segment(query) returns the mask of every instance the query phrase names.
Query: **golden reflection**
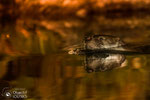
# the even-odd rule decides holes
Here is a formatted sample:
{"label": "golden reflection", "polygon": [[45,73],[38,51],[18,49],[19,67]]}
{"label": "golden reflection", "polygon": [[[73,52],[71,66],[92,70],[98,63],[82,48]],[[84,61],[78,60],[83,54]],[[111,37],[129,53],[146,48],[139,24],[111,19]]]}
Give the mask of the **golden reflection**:
{"label": "golden reflection", "polygon": [[138,58],[134,58],[132,61],[132,63],[133,67],[137,69],[142,67],[142,63],[141,58],[137,57]]}
{"label": "golden reflection", "polygon": [[[123,55],[111,55],[108,57],[102,57],[98,58],[96,54],[93,58],[87,57],[88,61],[86,65],[88,65],[95,70],[96,68],[105,66],[108,67],[112,66],[117,69],[111,70],[104,72],[87,73],[84,69],[83,56],[79,56],[69,55],[61,49],[66,47],[81,43],[84,36],[93,34],[114,35],[121,37],[125,42],[137,44],[142,42],[149,43],[150,37],[150,28],[149,30],[150,23],[149,8],[150,0],[79,0],[0,0],[0,72],[0,83],[5,83],[6,80],[12,87],[22,87],[27,89],[29,96],[27,100],[149,100],[150,94],[150,87],[149,71],[150,59],[149,55],[131,55],[127,56],[126,61]],[[4,84],[0,84],[0,89],[4,88]],[[4,99],[0,95],[0,100]],[[74,53],[72,50],[70,53]]]}
{"label": "golden reflection", "polygon": [[6,38],[10,38],[10,35],[8,34],[6,34]]}
{"label": "golden reflection", "polygon": [[[93,100],[101,99],[118,100],[122,99],[125,100],[135,100],[136,97],[141,99],[145,98],[145,94],[146,87],[148,87],[149,80],[147,80],[149,74],[143,69],[139,70],[131,69],[127,69],[133,66],[131,65],[130,65],[124,69],[117,69],[112,71],[96,73],[90,73],[90,74],[85,72],[83,66],[81,66],[81,62],[78,66],[78,62],[77,58],[70,57],[66,55],[64,57],[60,56],[50,55],[52,56],[42,56],[28,57],[24,57],[17,59],[15,59],[11,61],[11,65],[3,67],[10,69],[10,66],[13,68],[12,71],[17,71],[14,73],[8,73],[6,69],[5,74],[3,74],[3,77],[11,74],[11,77],[16,77],[16,82],[13,81],[10,83],[16,86],[22,86],[27,88],[29,93],[33,99],[37,96],[42,98],[42,100],[45,99],[50,99],[48,100],[57,99],[65,100],[67,99],[69,100],[74,98],[77,99],[89,99],[89,98]],[[139,56],[135,58],[138,60],[143,58]],[[143,68],[150,68],[147,66],[143,66]],[[0,66],[3,66],[2,62],[1,64],[0,62]],[[21,74],[19,70],[23,70]],[[131,59],[126,59],[129,60]]]}
{"label": "golden reflection", "polygon": [[2,79],[6,73],[7,71],[7,63],[9,62],[5,61],[0,61],[0,67],[1,65],[0,70],[1,68],[0,73],[0,79]]}
{"label": "golden reflection", "polygon": [[86,9],[81,9],[79,10],[78,10],[76,14],[77,14],[77,16],[81,17],[85,17],[87,12]]}

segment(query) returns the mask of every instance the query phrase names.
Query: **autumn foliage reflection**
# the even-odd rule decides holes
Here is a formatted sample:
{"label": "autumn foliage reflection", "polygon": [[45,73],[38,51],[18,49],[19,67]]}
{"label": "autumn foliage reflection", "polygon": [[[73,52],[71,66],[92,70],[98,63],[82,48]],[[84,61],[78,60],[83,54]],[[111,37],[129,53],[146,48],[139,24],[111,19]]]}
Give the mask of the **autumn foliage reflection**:
{"label": "autumn foliage reflection", "polygon": [[29,91],[29,99],[34,100],[85,100],[124,100],[148,100],[150,96],[150,91],[149,84],[150,86],[149,73],[150,57],[145,55],[140,55],[128,56],[124,67],[116,70],[98,73],[88,73],[84,70],[81,56],[67,55],[64,48],[82,43],[84,36],[94,34],[111,35],[115,35],[122,38],[127,43],[131,43],[136,44],[144,42],[145,43],[149,43],[150,37],[150,0],[0,0],[0,71],[0,88],[3,88],[5,83],[6,82],[15,87],[26,87]]}

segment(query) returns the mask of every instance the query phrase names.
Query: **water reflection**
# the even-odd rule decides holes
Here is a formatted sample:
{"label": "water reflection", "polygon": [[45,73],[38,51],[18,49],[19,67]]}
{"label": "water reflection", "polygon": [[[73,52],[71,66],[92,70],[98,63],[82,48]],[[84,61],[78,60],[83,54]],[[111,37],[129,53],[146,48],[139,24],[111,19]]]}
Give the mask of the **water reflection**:
{"label": "water reflection", "polygon": [[[112,70],[108,71],[104,71],[96,73],[87,73],[84,69],[82,65],[82,61],[83,57],[76,55],[67,55],[61,54],[63,55],[57,55],[35,56],[31,56],[12,58],[8,57],[1,61],[1,72],[4,71],[3,73],[4,74],[0,73],[1,78],[0,83],[0,87],[2,88],[6,86],[26,88],[28,91],[28,95],[30,99],[43,100],[56,100],[78,100],[82,99],[91,100],[97,100],[101,99],[110,100],[121,100],[119,99],[128,100],[138,100],[136,99],[144,100],[145,98],[149,98],[149,89],[150,91],[149,84],[150,84],[149,79],[149,69],[150,59],[149,61],[150,56],[142,55],[133,55],[135,56],[129,55],[125,56],[121,54],[106,54],[86,55],[86,60],[87,67],[93,68],[95,72],[96,67],[105,67],[112,66],[112,68],[119,68]],[[122,62],[127,62],[125,67],[120,68],[119,66],[124,64]],[[102,69],[97,69],[100,70]],[[126,57],[126,61],[125,60]]]}
{"label": "water reflection", "polygon": [[100,54],[96,53],[98,54],[90,54],[85,56],[85,68],[87,72],[91,72],[104,71],[110,70],[116,68],[122,67],[122,64],[125,60],[125,56],[121,54],[107,54],[109,53],[105,54]]}
{"label": "water reflection", "polygon": [[[85,4],[79,8],[71,5],[69,8],[56,6],[44,6],[36,5],[32,6],[30,0],[26,0],[27,4],[18,0],[15,1],[20,2],[20,6],[18,5],[12,0],[13,6],[9,8],[12,4],[7,4],[7,0],[1,0],[0,11],[1,9],[0,18],[1,23],[0,26],[0,91],[5,87],[20,87],[28,90],[28,100],[121,100],[150,100],[150,78],[149,80],[150,72],[150,55],[127,55],[126,57],[122,54],[95,54],[82,56],[72,55],[68,55],[61,51],[63,47],[65,47],[80,43],[85,35],[97,34],[108,35],[113,35],[121,37],[126,43],[134,43],[149,42],[150,38],[150,19],[149,12],[144,5],[145,13],[137,10],[138,6],[133,6],[133,12],[135,10],[138,14],[129,13],[128,6],[106,5],[103,14],[99,13],[100,9],[96,8],[95,3],[89,4],[91,3],[84,0]],[[150,52],[150,46],[144,46],[142,51]],[[96,71],[101,71],[97,73],[87,73],[87,72]],[[115,12],[111,12],[113,11],[112,7],[115,7]],[[121,7],[126,7],[124,11]],[[86,64],[83,65],[83,60]],[[0,97],[0,99],[6,99]]]}

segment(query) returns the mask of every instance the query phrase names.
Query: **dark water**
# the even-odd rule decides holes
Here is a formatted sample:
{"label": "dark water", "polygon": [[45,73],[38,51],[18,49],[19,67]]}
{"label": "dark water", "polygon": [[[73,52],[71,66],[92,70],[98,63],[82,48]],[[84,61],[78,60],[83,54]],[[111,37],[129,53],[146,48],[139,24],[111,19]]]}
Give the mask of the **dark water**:
{"label": "dark water", "polygon": [[148,100],[150,95],[150,87],[149,89],[150,82],[149,78],[150,74],[150,70],[149,66],[150,62],[150,56],[146,55],[142,55],[126,56],[127,60],[122,68],[114,69],[110,71],[103,72],[99,72],[87,73],[84,69],[83,64],[84,56],[79,56],[63,54],[52,54],[54,55],[38,56],[31,56],[11,58],[6,58],[7,60],[1,61],[1,88],[6,86],[7,88],[6,82],[10,86],[14,88],[25,88],[28,92],[28,98],[35,100],[81,100],[79,99],[88,100],[121,100],[119,99],[128,100]]}
{"label": "dark water", "polygon": [[[87,73],[84,66],[85,62],[85,56],[73,55],[68,55],[66,48],[71,46],[75,44],[80,44],[84,36],[94,34],[100,34],[115,35],[122,38],[125,42],[130,43],[136,44],[143,43],[149,43],[150,37],[150,28],[149,16],[141,17],[134,16],[122,18],[113,18],[106,16],[95,16],[83,19],[78,18],[74,18],[59,20],[48,20],[44,19],[38,20],[19,18],[9,22],[4,22],[1,24],[0,45],[0,89],[2,90],[6,87],[10,87],[6,89],[6,90],[12,93],[13,89],[19,88],[27,90],[27,95],[28,97],[23,100],[149,100],[150,98],[150,65],[150,56],[146,54],[140,55],[136,54],[132,55],[126,55],[126,60],[123,65],[123,66],[109,71],[99,72]],[[6,98],[5,96],[1,96],[2,99]],[[1,94],[4,94],[3,90]]]}

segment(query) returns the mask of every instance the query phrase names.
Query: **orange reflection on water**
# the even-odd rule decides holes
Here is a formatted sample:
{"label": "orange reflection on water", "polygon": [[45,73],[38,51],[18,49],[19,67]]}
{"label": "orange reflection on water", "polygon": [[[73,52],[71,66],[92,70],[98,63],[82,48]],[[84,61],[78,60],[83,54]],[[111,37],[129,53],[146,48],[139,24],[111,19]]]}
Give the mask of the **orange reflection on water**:
{"label": "orange reflection on water", "polygon": [[137,57],[133,59],[132,62],[133,67],[137,69],[142,67],[142,63],[141,58]]}

